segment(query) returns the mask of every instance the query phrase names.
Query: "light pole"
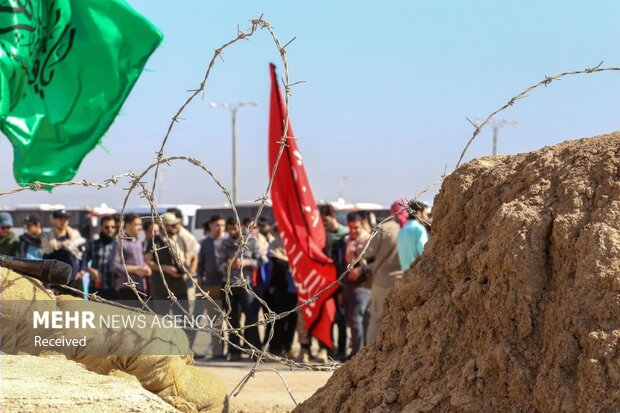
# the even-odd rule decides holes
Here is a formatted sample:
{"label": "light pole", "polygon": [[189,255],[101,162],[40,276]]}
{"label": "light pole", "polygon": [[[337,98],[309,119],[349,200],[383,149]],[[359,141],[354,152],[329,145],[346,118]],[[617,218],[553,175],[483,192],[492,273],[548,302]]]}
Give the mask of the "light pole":
{"label": "light pole", "polygon": [[236,120],[237,112],[241,107],[248,106],[257,107],[259,102],[253,101],[251,102],[239,102],[232,105],[226,102],[220,103],[212,102],[208,105],[212,108],[220,107],[229,110],[231,114],[232,138],[232,176],[233,180],[232,195],[232,199],[233,203],[237,203],[237,154],[237,141]]}
{"label": "light pole", "polygon": [[[497,155],[497,145],[498,141],[499,129],[506,126],[511,126],[515,129],[518,125],[518,121],[510,121],[503,119],[497,121],[493,119],[490,124],[493,129],[493,141],[492,154],[493,156]],[[478,126],[482,123],[478,118],[474,123]]]}
{"label": "light pole", "polygon": [[345,183],[348,179],[348,177],[346,176],[341,176],[340,183],[340,185],[339,198],[344,199],[344,189]]}

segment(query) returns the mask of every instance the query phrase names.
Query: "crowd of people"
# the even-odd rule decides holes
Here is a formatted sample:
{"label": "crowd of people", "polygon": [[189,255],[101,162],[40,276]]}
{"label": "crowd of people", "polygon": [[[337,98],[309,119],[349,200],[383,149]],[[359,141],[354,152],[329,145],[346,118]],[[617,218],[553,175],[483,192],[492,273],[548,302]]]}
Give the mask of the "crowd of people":
{"label": "crowd of people", "polygon": [[[329,357],[343,361],[352,356],[375,338],[388,291],[394,283],[422,252],[430,231],[430,208],[419,201],[396,201],[390,210],[395,214],[371,240],[372,214],[362,211],[348,213],[346,225],[339,223],[335,209],[330,205],[319,205],[319,211],[326,231],[325,252],[333,261],[340,276],[340,288],[334,297],[337,309],[333,329],[335,346],[331,350],[320,343],[317,354],[311,354],[311,340],[301,315],[293,310],[298,302],[286,252],[279,236],[277,225],[262,218],[255,224],[252,218],[243,219],[240,226],[233,218],[215,215],[202,225],[204,238],[199,242],[182,224],[182,214],[174,207],[161,216],[162,229],[158,223],[135,214],[103,216],[100,221],[100,232],[95,240],[87,240],[75,229],[71,227],[69,214],[63,209],[51,213],[51,230],[43,232],[41,221],[35,216],[26,217],[23,234],[18,237],[12,230],[14,223],[9,212],[0,212],[0,254],[33,259],[49,258],[65,262],[72,267],[71,289],[58,291],[72,294],[95,293],[100,297],[141,308],[141,301],[148,301],[157,314],[183,314],[191,309],[195,315],[216,313],[215,303],[198,297],[191,304],[189,299],[192,283],[188,274],[194,274],[200,288],[229,313],[229,322],[233,328],[240,328],[243,314],[246,326],[258,322],[263,300],[274,313],[291,313],[268,325],[261,338],[258,327],[244,328],[243,344],[237,335],[229,335],[230,344],[225,347],[219,337],[212,337],[206,354],[202,355],[217,359],[241,360],[241,347],[248,344],[263,349],[263,343],[269,336],[269,352],[308,363],[313,359],[325,363]],[[294,356],[291,350],[296,332],[302,350]],[[244,234],[248,236],[246,246],[240,250],[239,244]],[[188,331],[189,340],[195,342],[196,331]],[[171,291],[180,306],[173,305]]]}

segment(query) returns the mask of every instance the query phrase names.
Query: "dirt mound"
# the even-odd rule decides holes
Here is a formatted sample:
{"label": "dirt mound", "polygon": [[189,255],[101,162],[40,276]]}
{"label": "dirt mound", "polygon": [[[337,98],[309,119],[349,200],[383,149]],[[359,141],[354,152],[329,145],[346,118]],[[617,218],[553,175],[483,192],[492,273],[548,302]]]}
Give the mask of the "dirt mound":
{"label": "dirt mound", "polygon": [[133,413],[168,412],[178,411],[155,395],[144,389],[136,379],[105,376],[87,371],[83,365],[67,360],[63,356],[46,358],[27,355],[0,355],[0,402],[2,412],[59,412],[76,411]]}
{"label": "dirt mound", "polygon": [[376,341],[333,375],[326,385],[296,410],[300,412],[397,412],[525,412],[620,411],[620,363],[618,347],[620,329],[620,132],[609,135],[569,142],[522,155],[485,158],[468,163],[446,179],[434,205],[435,226],[425,252],[402,281],[393,288],[386,301],[386,314]]}

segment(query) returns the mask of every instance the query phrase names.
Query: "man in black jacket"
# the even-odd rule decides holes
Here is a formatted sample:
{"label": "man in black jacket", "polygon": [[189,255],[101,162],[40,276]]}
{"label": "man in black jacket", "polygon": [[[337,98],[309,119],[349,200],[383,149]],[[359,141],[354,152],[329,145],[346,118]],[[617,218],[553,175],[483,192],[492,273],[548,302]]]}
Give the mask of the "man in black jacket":
{"label": "man in black jacket", "polygon": [[42,226],[40,220],[35,216],[28,216],[24,222],[25,231],[19,238],[19,244],[17,254],[18,257],[29,259],[42,259],[43,256],[41,236],[42,232]]}

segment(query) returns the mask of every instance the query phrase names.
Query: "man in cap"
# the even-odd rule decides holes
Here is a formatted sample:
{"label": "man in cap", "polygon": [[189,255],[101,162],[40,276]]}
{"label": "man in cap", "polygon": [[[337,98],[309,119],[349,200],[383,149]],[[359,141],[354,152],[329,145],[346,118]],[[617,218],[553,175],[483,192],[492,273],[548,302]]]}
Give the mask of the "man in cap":
{"label": "man in cap", "polygon": [[0,254],[5,255],[15,256],[17,252],[18,244],[18,239],[14,232],[11,230],[13,226],[13,221],[11,215],[7,212],[0,212]]}
{"label": "man in cap", "polygon": [[28,259],[41,259],[43,256],[41,240],[42,230],[42,226],[40,221],[36,216],[32,215],[26,218],[24,222],[24,227],[25,231],[19,238],[19,244],[17,256]]}
{"label": "man in cap", "polygon": [[82,289],[81,280],[77,276],[80,271],[82,255],[86,241],[77,230],[69,226],[69,221],[70,217],[66,210],[62,209],[53,211],[51,221],[52,229],[42,235],[42,249],[45,259],[55,259],[66,263],[70,265],[72,269],[72,279],[69,285],[75,288]]}
{"label": "man in cap", "polygon": [[[184,315],[184,313],[176,304],[172,304],[168,289],[173,293],[184,310],[189,311],[188,301],[187,276],[183,267],[188,270],[185,255],[186,245],[179,235],[182,221],[169,211],[161,216],[165,231],[151,239],[146,248],[146,261],[154,273],[151,279],[151,296],[154,301],[154,310],[161,315],[166,315],[170,311],[177,315]],[[155,256],[153,251],[157,251],[157,258]],[[160,272],[160,265],[163,272]]]}
{"label": "man in cap", "polygon": [[183,240],[183,251],[185,258],[185,265],[189,272],[195,274],[197,270],[199,249],[200,251],[200,245],[192,233],[183,226],[183,215],[181,210],[177,208],[168,208],[165,214],[171,213],[178,219],[179,227],[178,226],[177,236]]}

